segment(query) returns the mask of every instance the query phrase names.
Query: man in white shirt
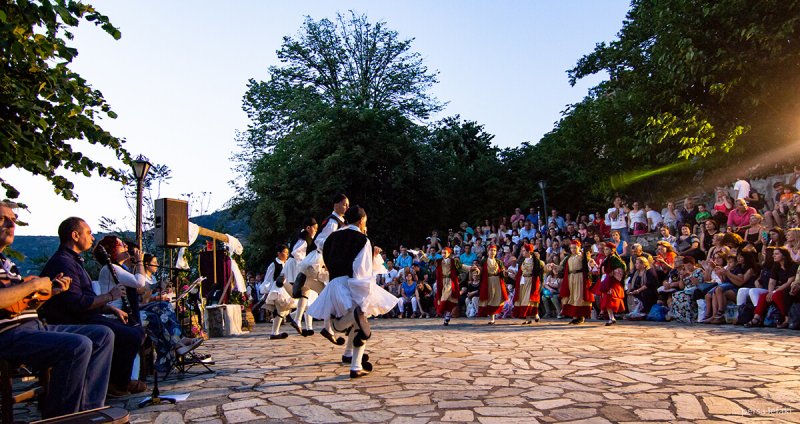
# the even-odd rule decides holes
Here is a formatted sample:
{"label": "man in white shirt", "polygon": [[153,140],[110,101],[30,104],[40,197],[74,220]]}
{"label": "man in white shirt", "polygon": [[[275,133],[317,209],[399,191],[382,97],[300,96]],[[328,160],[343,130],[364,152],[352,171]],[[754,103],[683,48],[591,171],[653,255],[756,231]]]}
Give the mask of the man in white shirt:
{"label": "man in white shirt", "polygon": [[647,202],[645,205],[646,216],[648,221],[649,229],[651,231],[655,231],[663,221],[661,214],[657,211],[652,209],[651,205]]}
{"label": "man in white shirt", "polygon": [[741,198],[746,199],[750,197],[750,193],[751,187],[749,183],[743,178],[737,176],[737,180],[735,183],[733,188],[738,194],[734,197],[737,199]]}
{"label": "man in white shirt", "polygon": [[608,209],[605,220],[611,229],[611,231],[618,231],[623,241],[629,242],[629,236],[627,220],[627,215],[628,211],[626,207],[624,207],[621,197],[617,196],[614,200],[614,207]]}

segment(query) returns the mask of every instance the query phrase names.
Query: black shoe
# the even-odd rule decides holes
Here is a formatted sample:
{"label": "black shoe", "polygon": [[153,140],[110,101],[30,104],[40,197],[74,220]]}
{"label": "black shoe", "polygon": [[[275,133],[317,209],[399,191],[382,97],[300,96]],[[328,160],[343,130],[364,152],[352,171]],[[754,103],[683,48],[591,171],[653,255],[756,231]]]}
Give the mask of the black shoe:
{"label": "black shoe", "polygon": [[605,326],[610,326],[616,324],[616,320],[610,320],[606,322]]}
{"label": "black shoe", "polygon": [[345,345],[345,341],[343,337],[339,337],[335,339],[333,335],[326,329],[324,329],[320,331],[320,335],[321,335],[332,343],[336,345]]}
{"label": "black shoe", "polygon": [[284,339],[288,337],[288,334],[284,332],[277,335],[270,335],[270,340],[280,339]]}
{"label": "black shoe", "polygon": [[362,364],[361,364],[364,371],[370,372],[373,371],[373,367],[372,363],[368,362],[369,361],[362,360]]}
{"label": "black shoe", "polygon": [[299,335],[304,335],[303,333],[304,329],[303,331],[298,324],[294,321],[290,321],[289,323],[291,326],[291,327],[295,329]]}
{"label": "black shoe", "polygon": [[[343,364],[350,364],[352,361],[352,356],[347,356],[343,355],[341,358]],[[364,363],[364,362],[368,361],[369,357],[370,356],[366,353],[362,355],[362,367]]]}
{"label": "black shoe", "polygon": [[314,330],[309,329],[307,330],[302,330],[301,334],[304,338],[305,337],[311,336],[315,334]]}
{"label": "black shoe", "polygon": [[365,369],[363,370],[355,371],[351,370],[350,373],[350,378],[353,379],[362,377],[367,375],[371,372]]}
{"label": "black shoe", "polygon": [[444,326],[448,326],[451,318],[449,317],[445,317],[447,318],[444,318],[443,324]]}
{"label": "black shoe", "polygon": [[540,321],[540,317],[541,316],[537,315],[534,318],[534,322],[538,323]]}
{"label": "black shoe", "polygon": [[576,325],[583,324],[585,322],[585,318],[581,317],[574,320],[576,321],[575,323]]}
{"label": "black shoe", "polygon": [[573,318],[569,323],[571,325],[573,325],[578,324],[578,320],[577,318]]}

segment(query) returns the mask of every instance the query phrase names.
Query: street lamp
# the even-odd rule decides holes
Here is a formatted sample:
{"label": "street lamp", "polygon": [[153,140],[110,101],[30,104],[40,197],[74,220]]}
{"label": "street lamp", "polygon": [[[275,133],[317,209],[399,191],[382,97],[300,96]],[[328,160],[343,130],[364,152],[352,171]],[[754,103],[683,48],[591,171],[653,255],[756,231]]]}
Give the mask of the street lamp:
{"label": "street lamp", "polygon": [[541,222],[540,225],[546,228],[547,226],[547,215],[548,211],[547,207],[545,190],[547,186],[547,184],[545,180],[539,180],[538,184],[542,192],[543,201],[544,213],[544,221],[546,222]]}
{"label": "street lamp", "polygon": [[147,158],[140,154],[131,164],[133,171],[133,173],[137,181],[137,192],[136,215],[136,243],[140,251],[142,248],[142,199],[143,183],[145,178],[148,173],[151,166]]}

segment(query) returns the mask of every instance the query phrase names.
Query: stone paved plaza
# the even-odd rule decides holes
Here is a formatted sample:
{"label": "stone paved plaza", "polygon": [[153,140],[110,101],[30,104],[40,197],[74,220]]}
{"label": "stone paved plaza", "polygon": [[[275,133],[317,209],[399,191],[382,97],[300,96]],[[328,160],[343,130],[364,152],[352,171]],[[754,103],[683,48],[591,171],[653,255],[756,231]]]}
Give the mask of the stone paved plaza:
{"label": "stone paved plaza", "polygon": [[126,403],[134,423],[210,423],[278,422],[342,423],[357,422],[415,423],[458,422],[500,423],[711,422],[800,422],[800,333],[770,329],[751,330],[740,327],[620,322],[617,326],[605,327],[598,321],[575,327],[551,319],[534,326],[522,326],[515,320],[500,320],[496,326],[486,326],[484,320],[457,319],[445,329],[438,320],[373,320],[374,335],[367,348],[376,371],[363,379],[349,380],[348,367],[340,364],[341,349],[318,336],[306,338],[293,334],[286,340],[269,341],[263,323],[250,335],[210,340],[199,351],[214,354],[216,374],[172,379],[161,385],[162,393],[192,392],[187,402],[137,409],[136,404],[142,397],[131,397]]}

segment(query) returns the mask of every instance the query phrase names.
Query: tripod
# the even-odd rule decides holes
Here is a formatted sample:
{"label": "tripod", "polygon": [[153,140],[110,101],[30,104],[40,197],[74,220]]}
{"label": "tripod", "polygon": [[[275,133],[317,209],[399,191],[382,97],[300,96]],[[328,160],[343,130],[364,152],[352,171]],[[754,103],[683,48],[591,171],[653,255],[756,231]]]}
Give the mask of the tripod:
{"label": "tripod", "polygon": [[[151,405],[158,405],[162,403],[169,403],[176,404],[176,399],[172,397],[167,396],[161,397],[160,392],[158,386],[158,373],[156,369],[155,364],[154,356],[151,356],[151,367],[153,375],[154,380],[154,384],[152,393],[150,398],[147,398],[139,402],[138,407],[141,408]],[[151,340],[151,348],[152,346],[152,342]]]}

